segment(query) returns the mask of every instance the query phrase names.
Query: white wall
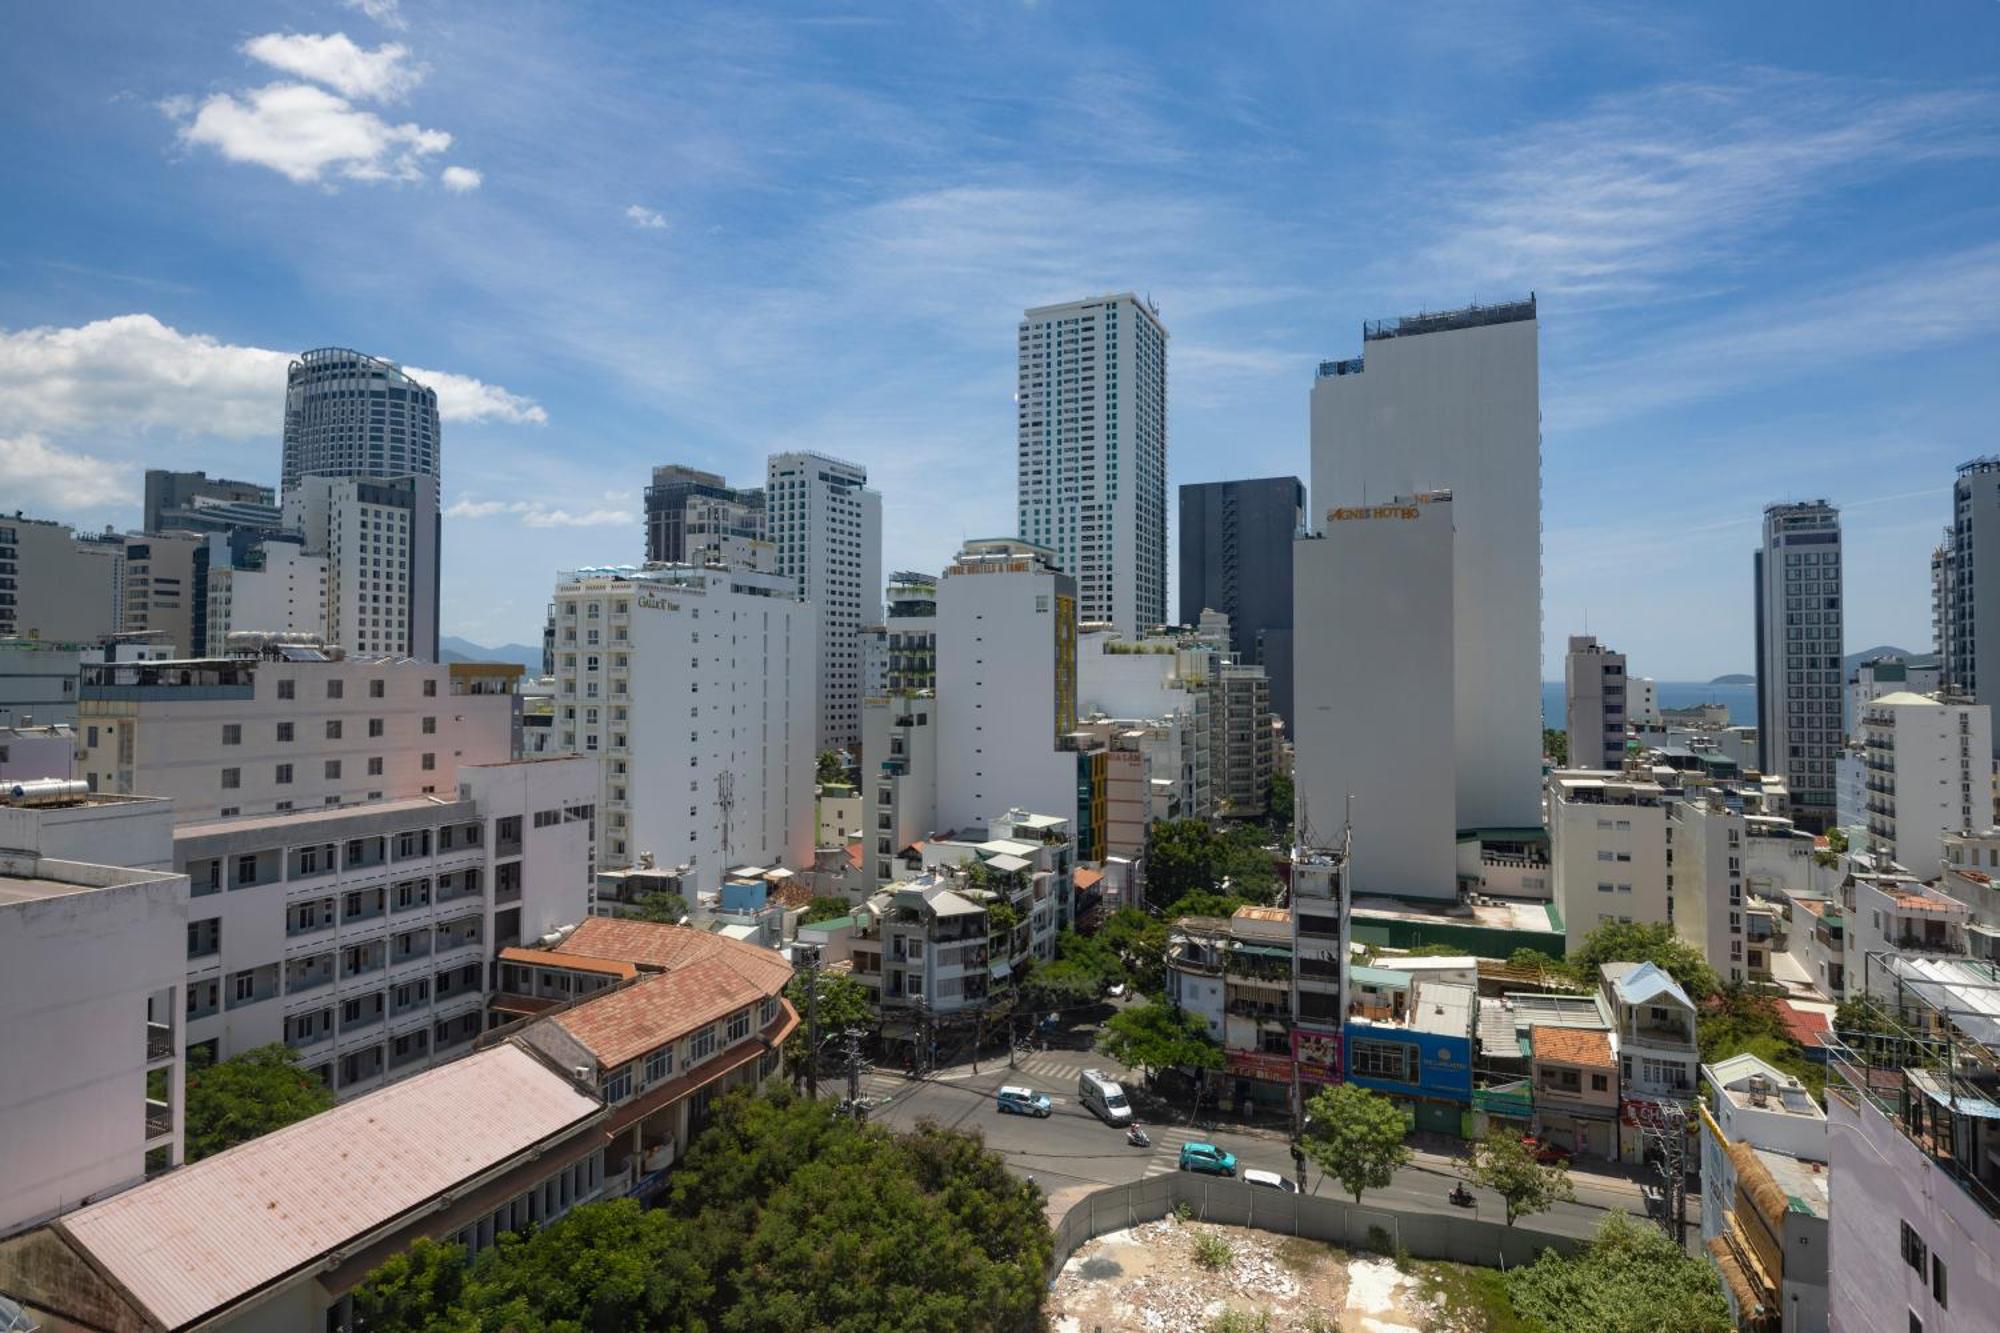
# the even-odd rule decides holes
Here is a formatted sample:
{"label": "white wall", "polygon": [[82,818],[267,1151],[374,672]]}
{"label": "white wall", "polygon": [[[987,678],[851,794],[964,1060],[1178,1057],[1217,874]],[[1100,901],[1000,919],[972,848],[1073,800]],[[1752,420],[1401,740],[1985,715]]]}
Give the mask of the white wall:
{"label": "white wall", "polygon": [[308,632],[338,641],[330,626],[327,607],[328,561],[324,555],[305,555],[302,545],[270,540],[263,548],[265,564],[261,570],[213,568],[209,571],[207,642],[210,656],[220,656],[227,650],[227,634],[238,631]]}
{"label": "white wall", "polygon": [[[1310,527],[1321,527],[1330,506],[1381,502],[1392,496],[1451,489],[1455,532],[1455,646],[1461,668],[1454,681],[1458,826],[1526,826],[1538,822],[1541,625],[1541,485],[1537,323],[1530,320],[1365,342],[1363,373],[1317,378],[1311,397],[1312,479]],[[1309,586],[1298,583],[1301,607]],[[1331,566],[1321,577],[1343,577]]]}
{"label": "white wall", "polygon": [[166,872],[173,871],[172,838],[174,811],[172,802],[156,798],[106,798],[92,798],[88,803],[57,806],[26,806],[0,805],[0,848],[32,853],[47,858]]}
{"label": "white wall", "polygon": [[1077,756],[1058,749],[1060,692],[1074,689],[1074,662],[1067,663],[1070,681],[1060,682],[1060,621],[1070,615],[1071,581],[1030,560],[1033,569],[1017,572],[945,573],[938,587],[938,822],[940,831],[979,824],[993,809],[1018,808],[1076,818]]}
{"label": "white wall", "polygon": [[[1943,834],[1989,827],[1992,821],[1991,711],[1984,705],[1942,705],[1931,701],[1915,702],[1915,696],[1893,695],[1870,702],[1863,711],[1863,730],[1870,738],[1886,741],[1894,748],[1868,750],[1871,762],[1879,755],[1894,768],[1871,768],[1867,777],[1888,782],[1892,792],[1866,792],[1865,797],[1888,804],[1889,848],[1894,859],[1921,879],[1930,880],[1942,874]],[[1883,821],[1871,815],[1871,831]]]}
{"label": "white wall", "polygon": [[0,1070],[0,1234],[137,1181],[144,1176],[148,999],[164,994],[161,1017],[173,1024],[172,1057],[166,1065],[173,1115],[173,1158],[178,1162],[183,1098],[179,1035],[188,893],[185,877],[14,857],[0,864],[0,873],[45,875],[106,886],[44,896],[0,895]]}
{"label": "white wall", "polygon": [[1603,803],[1562,797],[1564,771],[1550,777],[1550,876],[1553,899],[1562,917],[1569,949],[1577,949],[1592,929],[1606,921],[1626,920],[1635,923],[1663,923],[1669,919],[1666,862],[1666,811],[1657,788],[1645,783],[1636,799],[1628,794],[1633,784],[1613,782]]}
{"label": "white wall", "polygon": [[1392,516],[1350,518],[1322,523],[1323,533],[1295,544],[1295,781],[1305,823],[1322,842],[1337,839],[1353,796],[1352,894],[1456,898],[1455,750],[1452,717],[1455,500],[1392,506]]}
{"label": "white wall", "polygon": [[[79,655],[75,648],[59,644],[22,640],[0,643],[0,727],[34,725],[39,726],[73,722],[75,718]],[[55,776],[69,777],[67,762]]]}
{"label": "white wall", "polygon": [[[1830,1191],[1829,1326],[1832,1333],[1879,1333],[1910,1328],[1909,1315],[1916,1313],[1926,1333],[1990,1333],[2000,1304],[2000,1275],[1991,1258],[2000,1252],[2000,1224],[1868,1103],[1856,1108],[1839,1096],[1829,1098]],[[1930,1284],[1902,1261],[1901,1226],[1908,1223],[1947,1269],[1948,1308],[1940,1309],[1931,1296]]]}

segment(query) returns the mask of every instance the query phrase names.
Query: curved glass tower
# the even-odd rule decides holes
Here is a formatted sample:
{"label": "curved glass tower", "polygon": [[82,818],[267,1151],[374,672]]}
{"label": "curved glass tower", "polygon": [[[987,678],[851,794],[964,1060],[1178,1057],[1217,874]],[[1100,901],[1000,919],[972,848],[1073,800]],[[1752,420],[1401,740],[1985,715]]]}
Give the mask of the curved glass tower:
{"label": "curved glass tower", "polygon": [[281,489],[292,492],[306,474],[351,477],[439,476],[440,434],[436,392],[412,379],[393,363],[346,348],[325,348],[305,352],[288,367]]}

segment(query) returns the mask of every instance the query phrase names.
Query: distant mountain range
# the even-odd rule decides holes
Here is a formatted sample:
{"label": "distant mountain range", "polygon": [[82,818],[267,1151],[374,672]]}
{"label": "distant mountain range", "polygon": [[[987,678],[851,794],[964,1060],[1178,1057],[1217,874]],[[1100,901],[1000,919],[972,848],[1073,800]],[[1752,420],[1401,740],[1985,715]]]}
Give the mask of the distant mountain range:
{"label": "distant mountain range", "polygon": [[[1864,661],[1887,656],[1894,656],[1906,659],[1926,655],[1892,645],[1878,645],[1846,656],[1843,663],[1843,679],[1851,678],[1858,664]],[[1753,674],[1739,673],[1730,673],[1713,678],[1709,683],[1716,685],[1754,685],[1756,679]]]}
{"label": "distant mountain range", "polygon": [[439,638],[439,657],[441,662],[492,662],[517,663],[525,667],[529,674],[537,676],[541,674],[543,661],[542,647],[509,642],[490,648],[456,636],[444,635]]}

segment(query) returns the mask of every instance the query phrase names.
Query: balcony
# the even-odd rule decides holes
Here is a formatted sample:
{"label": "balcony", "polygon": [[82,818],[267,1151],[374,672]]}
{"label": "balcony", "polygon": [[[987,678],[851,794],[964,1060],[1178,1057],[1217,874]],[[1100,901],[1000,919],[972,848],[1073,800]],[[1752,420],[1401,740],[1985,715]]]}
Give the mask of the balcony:
{"label": "balcony", "polygon": [[153,1063],[170,1060],[175,1056],[174,1032],[170,1024],[149,1022],[146,1029],[147,1041],[146,1062]]}
{"label": "balcony", "polygon": [[173,1127],[173,1115],[171,1106],[165,1102],[148,1098],[145,1110],[145,1138],[149,1141],[171,1135]]}

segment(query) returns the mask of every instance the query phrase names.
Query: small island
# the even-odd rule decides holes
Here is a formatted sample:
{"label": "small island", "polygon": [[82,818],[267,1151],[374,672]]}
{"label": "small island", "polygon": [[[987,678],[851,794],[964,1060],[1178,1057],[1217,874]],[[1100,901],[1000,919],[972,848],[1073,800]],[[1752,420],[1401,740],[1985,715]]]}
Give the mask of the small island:
{"label": "small island", "polygon": [[1752,674],[1736,673],[1719,675],[1708,682],[1712,685],[1750,685],[1755,684],[1756,677]]}

